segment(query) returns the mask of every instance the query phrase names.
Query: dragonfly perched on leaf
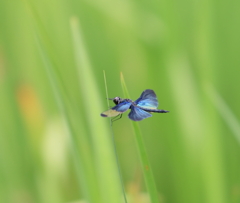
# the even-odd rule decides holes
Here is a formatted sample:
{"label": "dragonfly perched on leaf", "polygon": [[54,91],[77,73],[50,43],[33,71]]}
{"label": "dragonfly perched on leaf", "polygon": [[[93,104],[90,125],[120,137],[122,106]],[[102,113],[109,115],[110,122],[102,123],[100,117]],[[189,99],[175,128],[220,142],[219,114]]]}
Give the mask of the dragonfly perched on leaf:
{"label": "dragonfly perched on leaf", "polygon": [[133,101],[129,99],[121,99],[120,97],[116,97],[112,99],[116,106],[102,113],[101,114],[102,117],[114,117],[118,119],[114,119],[111,121],[115,121],[121,118],[123,113],[129,109],[131,110],[128,116],[131,120],[136,121],[140,121],[153,115],[150,113],[165,113],[170,112],[165,110],[157,109],[158,105],[158,101],[156,95],[154,91],[150,89],[146,89],[146,90],[142,92],[141,96],[135,101]]}

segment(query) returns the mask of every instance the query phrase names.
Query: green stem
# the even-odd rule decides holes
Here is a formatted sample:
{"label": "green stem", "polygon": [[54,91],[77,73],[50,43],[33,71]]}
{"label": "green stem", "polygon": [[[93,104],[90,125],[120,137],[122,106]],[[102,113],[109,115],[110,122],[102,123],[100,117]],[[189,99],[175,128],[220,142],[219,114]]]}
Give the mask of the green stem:
{"label": "green stem", "polygon": [[[154,179],[154,178],[150,164],[147,154],[143,139],[141,131],[138,124],[134,120],[132,123],[135,134],[137,146],[141,163],[142,168],[145,181],[150,198],[152,203],[159,203],[159,197]],[[130,98],[122,73],[121,74],[121,82],[123,91],[126,98]]]}

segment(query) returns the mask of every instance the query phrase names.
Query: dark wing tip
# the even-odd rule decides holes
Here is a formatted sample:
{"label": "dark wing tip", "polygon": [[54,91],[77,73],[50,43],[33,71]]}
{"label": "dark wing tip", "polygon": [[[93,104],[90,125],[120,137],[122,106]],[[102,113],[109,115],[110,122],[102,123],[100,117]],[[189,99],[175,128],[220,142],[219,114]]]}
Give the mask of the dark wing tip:
{"label": "dark wing tip", "polygon": [[128,118],[132,120],[133,121],[139,121],[143,119],[140,119],[140,120],[129,115],[131,114],[129,112],[128,117]]}
{"label": "dark wing tip", "polygon": [[[133,120],[134,121],[143,121],[141,120],[145,119],[149,117],[134,117],[136,118],[132,117],[131,118],[128,114],[129,119]],[[149,116],[150,117],[153,115]]]}
{"label": "dark wing tip", "polygon": [[150,89],[146,89],[146,90],[143,91],[146,92],[150,92],[155,94],[154,90]]}
{"label": "dark wing tip", "polygon": [[129,120],[130,119],[133,121],[140,121],[144,119],[144,118],[141,119],[137,118],[139,119],[134,118],[130,118],[129,116]]}
{"label": "dark wing tip", "polygon": [[100,115],[103,117],[107,117],[107,115],[102,113]]}
{"label": "dark wing tip", "polygon": [[146,91],[154,91],[151,89],[145,89],[147,90],[143,90]]}

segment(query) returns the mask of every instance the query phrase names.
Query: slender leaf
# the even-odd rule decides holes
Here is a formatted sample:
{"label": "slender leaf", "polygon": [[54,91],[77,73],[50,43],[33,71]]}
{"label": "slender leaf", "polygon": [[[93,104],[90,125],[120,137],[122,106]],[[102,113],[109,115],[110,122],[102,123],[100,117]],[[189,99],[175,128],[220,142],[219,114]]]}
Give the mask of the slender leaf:
{"label": "slender leaf", "polygon": [[[139,157],[141,161],[142,168],[146,186],[147,186],[148,192],[152,203],[159,203],[160,201],[154,178],[152,171],[152,170],[148,157],[142,134],[138,123],[134,121],[132,121],[132,123],[135,135],[136,141],[137,146],[139,154]],[[123,91],[126,98],[131,98],[128,92],[126,84],[122,72],[121,74],[121,82]]]}

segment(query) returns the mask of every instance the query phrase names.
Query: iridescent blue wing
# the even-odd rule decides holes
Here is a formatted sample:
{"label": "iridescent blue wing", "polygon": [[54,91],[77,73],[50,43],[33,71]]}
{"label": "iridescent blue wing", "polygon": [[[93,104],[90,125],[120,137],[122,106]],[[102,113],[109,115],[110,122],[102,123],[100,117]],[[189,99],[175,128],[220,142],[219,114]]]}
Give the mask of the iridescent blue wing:
{"label": "iridescent blue wing", "polygon": [[156,95],[154,91],[150,89],[146,89],[148,90],[143,91],[140,97],[141,98],[138,98],[135,102],[137,105],[138,106],[145,108],[153,109],[157,109],[158,105],[158,101]]}
{"label": "iridescent blue wing", "polygon": [[141,109],[136,106],[131,105],[133,106],[131,106],[131,111],[128,116],[131,120],[136,121],[140,121],[144,119],[152,116],[151,114]]}
{"label": "iridescent blue wing", "polygon": [[110,109],[102,113],[101,114],[102,117],[114,117],[118,115],[123,113],[129,109],[131,105],[131,103],[127,101],[124,101],[122,102]]}
{"label": "iridescent blue wing", "polygon": [[122,113],[128,110],[130,107],[132,103],[128,101],[122,101],[122,102],[112,108],[114,110],[119,111],[117,112],[122,112]]}

